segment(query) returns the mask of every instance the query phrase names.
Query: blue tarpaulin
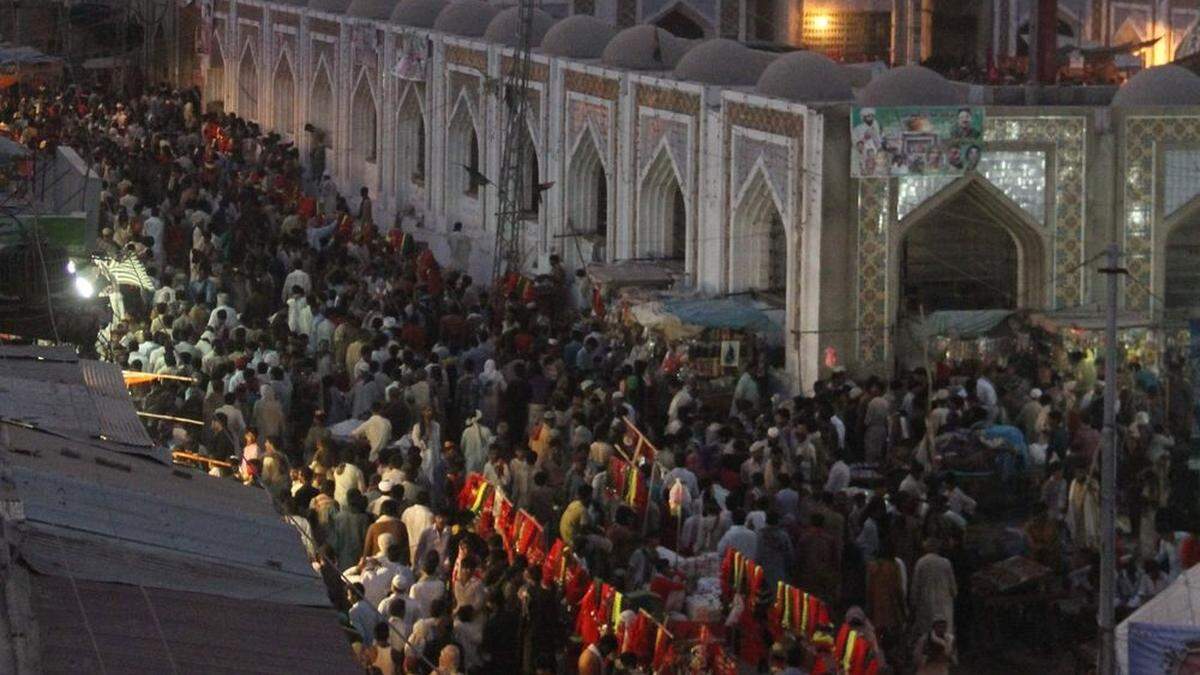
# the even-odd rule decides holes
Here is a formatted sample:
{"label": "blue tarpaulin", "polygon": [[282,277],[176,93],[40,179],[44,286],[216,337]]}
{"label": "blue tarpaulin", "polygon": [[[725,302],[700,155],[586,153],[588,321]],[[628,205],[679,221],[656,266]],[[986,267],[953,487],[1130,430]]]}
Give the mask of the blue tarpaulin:
{"label": "blue tarpaulin", "polygon": [[683,323],[708,328],[723,328],[752,331],[762,333],[781,332],[782,328],[771,320],[764,311],[756,307],[754,302],[748,297],[740,298],[686,299],[668,300],[663,303],[664,310],[677,317]]}

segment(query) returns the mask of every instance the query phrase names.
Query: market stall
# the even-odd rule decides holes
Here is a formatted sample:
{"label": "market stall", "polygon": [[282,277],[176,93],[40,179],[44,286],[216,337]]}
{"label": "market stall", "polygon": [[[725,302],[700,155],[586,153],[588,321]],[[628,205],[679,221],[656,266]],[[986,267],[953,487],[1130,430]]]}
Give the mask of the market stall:
{"label": "market stall", "polygon": [[727,409],[734,388],[743,368],[760,365],[772,365],[781,351],[783,314],[747,297],[633,299],[627,294],[623,303],[625,321],[639,326],[665,341],[669,352],[666,367],[684,377],[694,377],[698,391],[693,392],[705,405],[718,410]]}

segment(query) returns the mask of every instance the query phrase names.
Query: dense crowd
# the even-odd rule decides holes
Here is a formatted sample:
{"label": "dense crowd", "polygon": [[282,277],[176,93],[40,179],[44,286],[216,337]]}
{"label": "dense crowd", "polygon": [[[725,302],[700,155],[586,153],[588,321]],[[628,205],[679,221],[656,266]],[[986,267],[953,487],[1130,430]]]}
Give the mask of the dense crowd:
{"label": "dense crowd", "polygon": [[[767,594],[781,582],[798,586],[829,604],[833,626],[852,626],[867,657],[826,659],[803,640],[776,638],[746,665],[776,672],[951,672],[972,635],[972,575],[989,561],[1020,554],[1046,565],[1060,581],[1053,610],[1084,639],[1094,630],[1099,534],[1098,471],[1102,391],[1093,357],[1057,347],[903,374],[890,381],[833,368],[806,396],[771,391],[762,366],[744,367],[730,397],[713,406],[678,355],[640,329],[598,313],[587,278],[554,261],[545,274],[492,287],[444,264],[402,228],[378,223],[366,188],[351,203],[325,174],[319,145],[303,157],[295,144],[234,115],[204,112],[198,91],[155,88],[133,97],[69,88],[7,94],[0,102],[0,117],[26,143],[68,144],[83,153],[103,182],[98,253],[141,259],[156,288],[111,288],[119,314],[99,338],[98,351],[129,369],[193,379],[158,381],[138,397],[143,411],[203,423],[155,422],[151,431],[172,449],[212,458],[212,471],[267,489],[301,534],[337,605],[361,663],[380,672],[644,672],[651,667],[627,655],[611,633],[582,645],[558,584],[495,536],[481,538],[459,496],[470,476],[478,475],[542,524],[547,543],[561,537],[591,574],[626,593],[657,596],[667,617],[693,618],[677,600],[697,588],[679,561],[736,551],[761,565]],[[1145,602],[1200,557],[1193,519],[1180,518],[1197,500],[1183,464],[1190,445],[1195,403],[1180,363],[1156,372],[1128,362],[1120,372],[1122,556],[1118,603],[1129,609]],[[634,469],[648,490],[643,501],[627,499],[613,489],[612,458],[626,452],[629,429],[642,431],[658,451]],[[989,521],[989,507],[1017,521]]]}

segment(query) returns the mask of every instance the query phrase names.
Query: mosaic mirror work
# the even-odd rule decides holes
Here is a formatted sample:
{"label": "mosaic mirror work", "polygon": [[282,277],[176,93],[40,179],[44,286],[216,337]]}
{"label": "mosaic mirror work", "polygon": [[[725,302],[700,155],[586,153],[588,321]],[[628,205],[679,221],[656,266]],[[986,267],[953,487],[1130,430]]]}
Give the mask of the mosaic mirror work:
{"label": "mosaic mirror work", "polygon": [[[1004,143],[1008,149],[991,153],[992,162],[981,166],[981,173],[1033,217],[1036,222],[1053,229],[1053,303],[1056,308],[1077,307],[1083,300],[1085,271],[1082,267],[1084,230],[1084,164],[1086,157],[1087,117],[1014,117],[992,116],[985,119],[984,140]],[[896,180],[897,208],[895,216],[890,211],[892,182],[883,178],[858,180],[857,356],[866,367],[884,367],[890,357],[887,330],[890,317],[887,294],[888,264],[888,231],[901,217],[949,184],[936,178]],[[1021,145],[1055,148],[1051,187],[1055,199],[1047,223],[1046,173],[1049,159],[1042,150],[1020,150]]]}

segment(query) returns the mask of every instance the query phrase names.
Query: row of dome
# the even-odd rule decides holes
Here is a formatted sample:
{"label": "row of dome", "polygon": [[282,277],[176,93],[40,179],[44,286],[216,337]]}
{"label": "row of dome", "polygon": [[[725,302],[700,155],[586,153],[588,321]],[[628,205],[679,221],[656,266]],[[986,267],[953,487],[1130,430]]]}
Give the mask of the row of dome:
{"label": "row of dome", "polygon": [[[656,71],[672,70],[676,78],[722,86],[755,86],[760,94],[802,102],[833,102],[854,100],[849,69],[815,52],[798,51],[780,55],[753,49],[729,39],[688,40],[651,25],[638,25],[619,31],[591,15],[574,15],[558,21],[542,10],[534,10],[531,41],[544,54],[566,58],[598,59],[606,65],[629,70]],[[513,46],[518,42],[520,18],[517,7],[502,9],[478,0],[308,0],[282,0],[286,4],[323,12],[391,22]],[[864,83],[857,100],[862,105],[880,106],[925,105],[956,105],[966,102],[967,88],[921,66],[904,66],[883,72]],[[1126,82],[1111,101],[1115,106],[1200,105],[1200,77],[1181,66],[1167,65],[1144,70]]]}

